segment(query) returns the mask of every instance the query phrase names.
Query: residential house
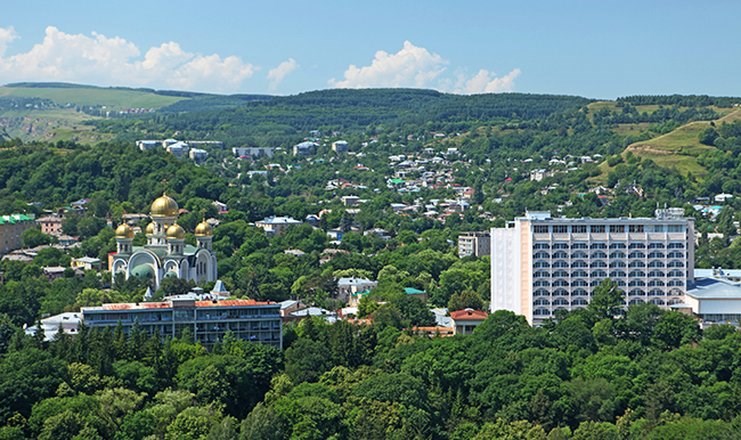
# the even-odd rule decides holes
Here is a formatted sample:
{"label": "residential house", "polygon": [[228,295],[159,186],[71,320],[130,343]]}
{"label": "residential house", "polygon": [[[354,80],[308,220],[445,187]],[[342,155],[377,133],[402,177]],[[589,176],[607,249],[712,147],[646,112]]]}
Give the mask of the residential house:
{"label": "residential house", "polygon": [[450,315],[455,335],[462,335],[471,334],[476,327],[480,325],[486,320],[488,316],[487,312],[483,311],[467,308],[462,310],[450,312]]}

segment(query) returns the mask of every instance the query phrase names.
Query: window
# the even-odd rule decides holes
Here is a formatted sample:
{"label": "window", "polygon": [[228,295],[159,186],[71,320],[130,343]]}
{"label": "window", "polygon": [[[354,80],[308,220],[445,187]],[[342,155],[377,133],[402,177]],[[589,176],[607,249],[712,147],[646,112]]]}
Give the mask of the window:
{"label": "window", "polygon": [[568,254],[564,251],[556,251],[558,252],[554,252],[552,256],[554,259],[557,258],[559,259],[568,258]]}
{"label": "window", "polygon": [[558,279],[553,283],[553,287],[568,287],[569,285],[568,281],[567,281],[563,279]]}
{"label": "window", "polygon": [[596,270],[591,273],[591,277],[594,278],[606,278],[608,273],[602,270]]}
{"label": "window", "polygon": [[624,225],[610,225],[609,228],[609,232],[612,233],[621,233],[625,231],[625,229]]}
{"label": "window", "polygon": [[645,295],[645,291],[643,289],[639,289],[638,288],[630,290],[628,294],[631,296],[641,296]]}
{"label": "window", "polygon": [[534,233],[539,234],[548,233],[549,231],[549,226],[547,225],[535,225],[534,228]]}
{"label": "window", "polygon": [[628,248],[631,249],[645,249],[645,247],[646,247],[644,243],[631,243]]}
{"label": "window", "polygon": [[546,306],[550,305],[550,301],[547,299],[543,298],[539,298],[534,301],[534,305],[539,306]]}
{"label": "window", "polygon": [[558,270],[553,273],[553,277],[564,278],[568,278],[569,274],[564,270]]}
{"label": "window", "polygon": [[616,261],[611,261],[609,267],[612,268],[622,268],[626,267],[626,263],[624,261],[620,261],[618,260]]}
{"label": "window", "polygon": [[635,299],[630,300],[629,305],[631,305],[644,304],[645,302],[644,300],[639,298],[635,298]]}
{"label": "window", "polygon": [[610,278],[621,278],[626,276],[626,275],[625,271],[619,270],[615,270],[617,271],[611,271],[610,274]]}
{"label": "window", "polygon": [[592,258],[607,258],[607,254],[605,252],[601,251],[597,251],[592,254]]}
{"label": "window", "polygon": [[533,264],[534,269],[535,268],[546,268],[550,267],[550,264],[548,262],[544,261],[538,261]]}
{"label": "window", "polygon": [[650,253],[648,257],[653,259],[654,258],[664,258],[665,256],[666,255],[662,252],[658,251],[654,251]]}
{"label": "window", "polygon": [[669,249],[684,249],[684,243],[680,242],[671,242],[668,246]]}
{"label": "window", "polygon": [[685,229],[683,225],[668,225],[667,227],[667,231],[670,233],[679,233],[684,232],[684,228]]}
{"label": "window", "polygon": [[597,261],[592,261],[590,265],[591,268],[606,268],[607,266],[607,264],[603,261],[599,261],[599,260]]}
{"label": "window", "polygon": [[534,281],[534,286],[537,287],[548,287],[550,286],[550,282],[546,280],[539,280],[535,282]]}
{"label": "window", "polygon": [[644,262],[639,260],[634,260],[633,262],[632,260],[628,267],[633,268],[643,268],[646,266]]}
{"label": "window", "polygon": [[588,249],[588,245],[585,243],[573,243],[571,246],[572,251],[573,250],[578,249]]}
{"label": "window", "polygon": [[684,256],[682,252],[680,251],[672,251],[666,256],[669,258],[683,258]]}
{"label": "window", "polygon": [[611,249],[626,249],[626,245],[623,243],[613,243],[608,247]]}
{"label": "window", "polygon": [[586,233],[587,231],[587,226],[585,225],[573,225],[572,228],[572,233],[576,234],[579,233]]}
{"label": "window", "polygon": [[645,286],[645,282],[643,280],[639,279],[633,279],[629,282],[629,286],[632,287]]}
{"label": "window", "polygon": [[[553,293],[553,296],[568,296],[568,291],[562,288],[558,288],[560,289],[556,289]],[[555,302],[554,303],[555,305]]]}
{"label": "window", "polygon": [[572,282],[572,287],[584,287],[588,286],[588,284],[585,280],[581,279],[579,279]]}
{"label": "window", "polygon": [[605,233],[605,225],[593,225],[590,227],[590,231],[593,233]]}
{"label": "window", "polygon": [[577,296],[588,296],[588,291],[582,288],[577,288],[579,289],[575,289],[572,293],[572,297]]}
{"label": "window", "polygon": [[586,252],[582,251],[577,251],[572,253],[572,257],[573,259],[577,259],[588,258],[588,254]]}
{"label": "window", "polygon": [[588,302],[585,298],[575,298],[577,299],[573,299],[571,303],[573,307],[574,306],[585,306],[589,303]]}
{"label": "window", "polygon": [[656,260],[650,262],[648,267],[651,268],[661,268],[665,267],[665,265],[662,261],[658,260]]}
{"label": "window", "polygon": [[584,268],[588,267],[588,265],[585,261],[581,260],[576,260],[578,261],[574,261],[571,266],[573,268]]}
{"label": "window", "polygon": [[534,258],[539,259],[546,259],[550,257],[550,256],[547,252],[541,251],[534,254]]}
{"label": "window", "polygon": [[556,306],[562,306],[567,305],[570,303],[564,298],[557,298],[557,299],[553,301],[553,305]]}
{"label": "window", "polygon": [[682,280],[675,280],[677,279],[669,281],[667,285],[671,287],[683,287],[684,285],[684,281]]}
{"label": "window", "polygon": [[554,225],[553,228],[553,233],[556,234],[563,234],[568,233],[568,226],[566,225]]}
{"label": "window", "polygon": [[663,281],[655,279],[651,279],[653,280],[649,281],[648,286],[653,287],[662,287],[666,284]]}
{"label": "window", "polygon": [[652,278],[663,278],[664,276],[664,272],[659,270],[653,270],[649,272],[648,276]]}
{"label": "window", "polygon": [[664,249],[665,247],[666,246],[662,243],[661,243],[654,242],[649,244],[649,249]]}
{"label": "window", "polygon": [[681,261],[675,260],[671,262],[670,262],[667,267],[672,268],[682,268],[685,266],[683,262]]}
{"label": "window", "polygon": [[550,315],[550,311],[548,309],[544,308],[536,308],[534,311],[534,315],[537,316],[546,316]]}
{"label": "window", "polygon": [[604,243],[593,243],[590,245],[590,249],[607,249],[607,245]]}
{"label": "window", "polygon": [[572,277],[576,278],[578,277],[585,278],[589,276],[587,272],[583,270],[572,271]]}
{"label": "window", "polygon": [[665,305],[665,303],[663,299],[657,298],[655,298],[650,300],[650,303],[653,304],[660,306]]}
{"label": "window", "polygon": [[644,225],[629,225],[629,232],[632,233],[640,233],[644,232]]}
{"label": "window", "polygon": [[675,269],[671,271],[670,271],[667,276],[672,277],[682,277],[684,276],[684,272],[680,270]]}
{"label": "window", "polygon": [[561,249],[564,250],[569,249],[569,244],[567,243],[559,242],[553,244],[552,249],[557,250],[557,249]]}
{"label": "window", "polygon": [[615,251],[610,254],[610,258],[613,259],[620,259],[625,258],[625,253],[620,251]]}
{"label": "window", "polygon": [[537,243],[534,245],[534,249],[538,250],[543,249],[550,249],[550,245],[547,243]]}
{"label": "window", "polygon": [[629,277],[633,278],[636,277],[645,277],[646,275],[644,271],[638,270],[634,270],[629,273]]}
{"label": "window", "polygon": [[656,288],[649,290],[649,296],[663,296],[666,294],[660,289]]}
{"label": "window", "polygon": [[533,295],[537,297],[544,296],[549,296],[549,292],[545,289],[541,288],[534,291]]}
{"label": "window", "polygon": [[539,271],[534,272],[533,276],[535,277],[533,278],[546,278],[550,277],[550,276],[549,272],[543,270],[539,270]]}
{"label": "window", "polygon": [[645,258],[646,254],[640,251],[634,251],[629,254],[629,258],[634,259],[641,259]]}
{"label": "window", "polygon": [[569,265],[566,261],[560,260],[559,260],[555,262],[554,263],[552,267],[557,268],[565,268],[569,267]]}
{"label": "window", "polygon": [[665,226],[663,225],[654,225],[653,228],[653,232],[665,232]]}

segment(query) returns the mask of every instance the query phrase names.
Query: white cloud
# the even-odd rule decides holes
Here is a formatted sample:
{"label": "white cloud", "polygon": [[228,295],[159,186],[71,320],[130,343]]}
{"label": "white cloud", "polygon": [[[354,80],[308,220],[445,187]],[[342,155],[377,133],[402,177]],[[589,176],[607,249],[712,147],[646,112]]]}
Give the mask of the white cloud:
{"label": "white cloud", "polygon": [[7,47],[11,42],[17,38],[17,35],[13,27],[8,28],[0,28],[0,56],[2,56]]}
{"label": "white cloud", "polygon": [[257,68],[235,56],[222,57],[218,54],[204,55],[184,51],[177,42],[167,42],[147,50],[142,58],[140,49],[133,43],[121,37],[109,37],[94,32],[89,36],[81,34],[68,34],[52,26],[48,26],[42,41],[36,44],[28,51],[4,57],[4,52],[16,36],[14,28],[0,28],[0,82],[27,81],[64,81],[108,85],[123,85],[165,88],[184,88],[203,91],[234,92],[239,90],[243,82],[254,74]]}
{"label": "white cloud", "polygon": [[289,74],[296,70],[299,66],[295,59],[290,58],[285,61],[281,62],[278,66],[268,71],[267,78],[269,81],[269,86],[270,90],[275,90],[284,79]]}
{"label": "white cloud", "polygon": [[514,80],[520,75],[521,71],[518,67],[501,77],[496,77],[493,72],[483,69],[479,70],[479,72],[471,78],[459,77],[456,87],[452,91],[459,94],[472,94],[489,93],[508,92],[514,90]]}
{"label": "white cloud", "polygon": [[338,88],[404,87],[431,88],[447,92],[463,94],[492,93],[514,91],[514,82],[521,72],[517,67],[505,75],[500,77],[485,69],[480,69],[473,77],[468,77],[464,74],[452,75],[444,75],[449,62],[440,55],[429,51],[425,48],[417,46],[406,40],[398,52],[391,54],[381,50],[377,51],[370,65],[359,67],[355,65],[349,65],[344,74],[344,78],[340,80],[333,79],[329,81],[330,86]]}
{"label": "white cloud", "polygon": [[377,51],[370,65],[361,67],[350,65],[345,72],[342,80],[330,80],[330,85],[337,88],[399,87],[429,87],[432,82],[442,74],[447,63],[440,55],[433,53],[422,47],[418,47],[406,40],[398,52],[391,54],[381,50]]}

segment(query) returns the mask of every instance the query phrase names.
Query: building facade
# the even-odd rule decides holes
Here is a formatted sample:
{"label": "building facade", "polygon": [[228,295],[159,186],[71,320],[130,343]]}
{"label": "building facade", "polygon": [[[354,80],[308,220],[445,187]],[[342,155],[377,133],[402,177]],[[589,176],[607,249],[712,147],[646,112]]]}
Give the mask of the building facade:
{"label": "building facade", "polygon": [[483,232],[471,232],[461,233],[458,237],[458,254],[459,258],[474,256],[477,257],[489,255],[491,247],[490,234],[487,230]]}
{"label": "building facade", "polygon": [[536,324],[553,317],[558,309],[572,310],[584,307],[589,303],[593,290],[606,278],[613,279],[625,294],[625,304],[650,303],[666,308],[682,302],[694,279],[694,221],[684,217],[682,209],[657,210],[655,218],[572,219],[551,217],[549,212],[529,212],[523,217],[517,218],[506,227],[491,229],[491,310],[509,310],[525,316],[529,323]]}
{"label": "building facade", "polygon": [[282,348],[282,328],[279,303],[242,300],[200,301],[189,299],[158,302],[104,304],[97,307],[81,307],[83,322],[89,328],[116,328],[120,323],[125,333],[129,333],[135,324],[151,335],[156,333],[165,338],[177,337],[189,331],[195,341],[209,347],[222,340],[226,333],[230,332],[237,338]]}
{"label": "building facade", "polygon": [[212,249],[212,228],[205,220],[195,227],[197,246],[185,244],[185,232],[181,226],[176,223],[179,211],[177,203],[166,194],[153,201],[151,209],[152,222],[146,227],[147,244],[143,246],[132,246],[134,235],[133,229],[124,223],[115,230],[117,252],[111,258],[110,270],[114,281],[117,274],[123,273],[126,279],[132,276],[151,279],[154,290],[158,288],[163,278],[172,277],[193,281],[197,283],[217,281],[217,262],[215,253]]}
{"label": "building facade", "polygon": [[25,230],[35,226],[34,216],[26,214],[13,214],[9,215],[4,215],[0,216],[0,255],[6,254],[12,251],[23,247],[22,234]]}
{"label": "building facade", "polygon": [[63,227],[62,225],[64,218],[58,215],[49,215],[37,219],[36,222],[40,227],[42,233],[59,237],[63,234]]}

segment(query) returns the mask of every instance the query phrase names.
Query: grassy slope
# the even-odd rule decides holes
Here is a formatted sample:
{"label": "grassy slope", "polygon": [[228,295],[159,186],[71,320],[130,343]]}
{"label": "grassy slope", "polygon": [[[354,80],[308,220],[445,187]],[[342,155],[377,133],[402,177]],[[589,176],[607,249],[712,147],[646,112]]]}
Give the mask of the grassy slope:
{"label": "grassy slope", "polygon": [[39,87],[0,87],[0,96],[35,97],[49,99],[60,105],[70,104],[75,105],[104,105],[113,110],[132,108],[160,108],[185,99],[181,97],[160,95],[144,91],[121,89],[82,87],[57,88],[51,87],[47,88]]}
{"label": "grassy slope", "polygon": [[74,140],[81,143],[93,144],[111,139],[110,135],[96,132],[93,127],[83,122],[98,118],[75,111],[74,106],[105,106],[111,111],[135,108],[151,108],[156,109],[173,104],[187,98],[174,96],[163,96],[148,91],[78,86],[69,87],[0,87],[0,96],[28,97],[48,99],[61,106],[70,105],[70,108],[62,108],[46,110],[13,110],[0,112],[0,128],[5,129],[10,136],[28,140],[40,140],[54,142],[60,140]]}
{"label": "grassy slope", "polygon": [[[697,161],[697,157],[705,151],[715,149],[712,147],[700,144],[699,135],[710,126],[710,121],[695,121],[681,126],[670,132],[649,140],[637,142],[628,146],[625,151],[629,151],[639,157],[651,159],[660,166],[676,169],[683,174],[691,173],[697,176],[703,176],[707,172]],[[715,125],[741,120],[741,109],[735,109],[715,121]]]}

